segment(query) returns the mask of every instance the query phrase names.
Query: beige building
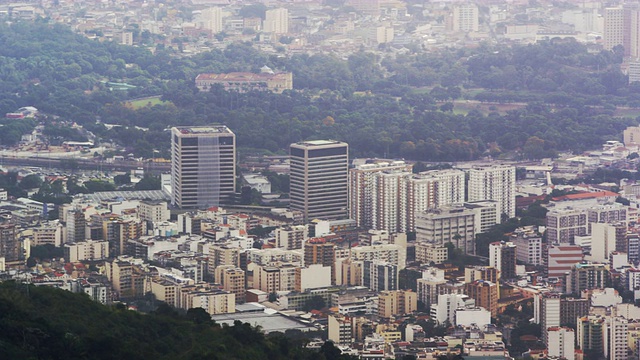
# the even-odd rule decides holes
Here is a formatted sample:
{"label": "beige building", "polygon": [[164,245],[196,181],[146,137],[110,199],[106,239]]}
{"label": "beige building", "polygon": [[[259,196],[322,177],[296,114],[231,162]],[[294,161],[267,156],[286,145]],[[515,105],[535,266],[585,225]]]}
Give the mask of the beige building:
{"label": "beige building", "polygon": [[640,146],[640,126],[631,126],[626,128],[623,133],[623,139],[624,145],[628,147],[631,146]]}
{"label": "beige building", "polygon": [[155,296],[156,300],[164,302],[169,305],[173,307],[178,307],[178,298],[177,296],[179,288],[179,285],[167,279],[158,277],[149,280],[148,288],[150,288],[151,292]]}
{"label": "beige building", "polygon": [[470,3],[465,4],[461,4],[453,6],[452,19],[451,26],[453,31],[460,32],[479,32],[479,10],[477,5]]}
{"label": "beige building", "polygon": [[193,308],[202,308],[211,315],[222,314],[235,313],[235,301],[236,297],[235,294],[222,290],[213,288],[205,284],[197,284],[195,285],[185,286],[180,289],[180,300],[179,302],[180,308],[187,310]]}
{"label": "beige building", "polygon": [[471,283],[465,283],[465,293],[471,298],[475,300],[476,306],[482,307],[491,312],[491,316],[494,317],[497,315],[498,307],[498,297],[499,299],[498,285],[488,281],[478,280]]}
{"label": "beige building", "polygon": [[110,262],[105,262],[107,279],[111,282],[116,298],[125,298],[138,297],[144,295],[144,277],[141,270],[135,265],[127,261],[125,261],[116,259]]}
{"label": "beige building", "polygon": [[415,248],[416,256],[416,260],[424,264],[440,264],[445,262],[448,258],[448,250],[446,246],[437,244],[420,242],[422,243],[416,243]]}
{"label": "beige building", "polygon": [[263,23],[263,28],[264,32],[278,34],[287,34],[289,31],[289,14],[287,9],[283,8],[279,8],[275,9],[271,9],[266,11],[265,15],[265,19]]}
{"label": "beige building", "polygon": [[385,318],[390,318],[394,316],[399,316],[409,314],[417,310],[417,293],[410,291],[396,290],[394,291],[387,291],[381,292],[378,296],[378,316]]}
{"label": "beige building", "polygon": [[215,278],[220,284],[224,290],[235,295],[235,300],[236,304],[241,304],[245,302],[246,287],[245,272],[239,268],[231,266],[218,266],[215,271]]}
{"label": "beige building", "polygon": [[294,225],[275,229],[275,233],[276,247],[288,250],[303,249],[304,243],[308,237],[308,229],[307,225]]}
{"label": "beige building", "polygon": [[66,261],[74,263],[80,261],[87,261],[102,260],[109,257],[109,243],[106,241],[99,241],[87,240],[87,241],[76,243],[68,243],[64,245],[64,257]]}
{"label": "beige building", "polygon": [[163,201],[156,201],[144,200],[140,202],[138,209],[138,213],[141,220],[153,223],[159,223],[165,221],[169,221],[170,217],[170,212],[168,208],[167,203]]}
{"label": "beige building", "polygon": [[339,345],[347,346],[352,344],[353,338],[353,334],[352,319],[346,316],[338,314],[333,315],[329,315],[328,320],[328,339],[334,342],[334,344]]}

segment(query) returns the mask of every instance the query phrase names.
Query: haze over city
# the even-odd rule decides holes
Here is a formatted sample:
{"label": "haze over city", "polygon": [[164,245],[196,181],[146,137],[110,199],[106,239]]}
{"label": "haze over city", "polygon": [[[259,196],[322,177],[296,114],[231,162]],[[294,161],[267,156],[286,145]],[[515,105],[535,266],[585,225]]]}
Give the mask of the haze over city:
{"label": "haze over city", "polygon": [[640,1],[542,1],[313,0],[267,1],[199,0],[98,1],[33,0],[0,4],[0,359],[499,359],[632,360],[640,355]]}

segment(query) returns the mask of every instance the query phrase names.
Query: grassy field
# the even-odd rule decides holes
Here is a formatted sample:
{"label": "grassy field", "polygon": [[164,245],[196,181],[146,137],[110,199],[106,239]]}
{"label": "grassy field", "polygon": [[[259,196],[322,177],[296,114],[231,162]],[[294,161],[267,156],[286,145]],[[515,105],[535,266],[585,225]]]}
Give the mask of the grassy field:
{"label": "grassy field", "polygon": [[159,95],[156,97],[149,97],[147,98],[130,101],[127,103],[136,110],[145,107],[150,107],[156,105],[165,105],[170,103],[171,102],[161,100]]}

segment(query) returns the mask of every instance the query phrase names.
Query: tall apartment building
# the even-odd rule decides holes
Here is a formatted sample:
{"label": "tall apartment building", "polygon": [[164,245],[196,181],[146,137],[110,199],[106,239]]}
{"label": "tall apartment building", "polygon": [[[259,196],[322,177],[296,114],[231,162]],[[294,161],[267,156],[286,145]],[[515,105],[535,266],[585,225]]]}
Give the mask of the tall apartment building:
{"label": "tall apartment building", "polygon": [[49,244],[57,247],[62,245],[63,239],[63,231],[64,227],[58,222],[56,221],[54,222],[42,223],[37,227],[32,228],[33,234],[32,246],[36,246]]}
{"label": "tall apartment building", "polygon": [[336,281],[335,276],[335,261],[336,257],[335,252],[335,244],[327,241],[323,238],[312,238],[307,241],[304,246],[304,265],[307,266],[315,264],[318,264],[331,267],[331,283],[335,284]]}
{"label": "tall apartment building", "polygon": [[589,316],[584,316],[577,319],[577,345],[583,352],[590,351],[597,353],[604,353],[604,339],[606,323],[605,322],[605,318],[599,315],[587,315]]}
{"label": "tall apartment building", "polygon": [[352,344],[353,340],[352,318],[339,314],[331,315],[328,316],[328,339],[332,341],[335,345],[348,346]]}
{"label": "tall apartment building", "polygon": [[266,11],[265,15],[265,19],[263,23],[263,30],[268,33],[281,34],[287,34],[289,31],[289,14],[287,9],[283,8],[279,8],[275,9],[271,9]]}
{"label": "tall apartment building", "polygon": [[67,211],[66,220],[66,228],[67,232],[66,235],[65,242],[80,242],[86,240],[86,221],[84,213],[81,208],[77,208],[72,210]]}
{"label": "tall apartment building", "polygon": [[377,260],[373,260],[371,261],[367,260],[363,262],[363,269],[362,274],[363,278],[362,285],[373,291],[379,291],[398,290],[398,266]]}
{"label": "tall apartment building", "polygon": [[500,165],[494,166],[480,166],[472,168],[468,172],[469,177],[468,186],[468,201],[494,200],[499,203],[498,209],[501,215],[505,214],[510,218],[515,217],[515,188],[516,170],[514,166]]}
{"label": "tall apartment building", "polygon": [[466,4],[461,4],[453,6],[452,21],[451,27],[453,31],[467,32],[479,32],[479,10],[477,5],[470,3]]}
{"label": "tall apartment building", "polygon": [[212,34],[217,34],[223,30],[222,9],[221,7],[213,7],[202,10],[198,20],[200,25],[203,29],[210,30]]}
{"label": "tall apartment building", "polygon": [[442,264],[448,260],[448,250],[447,246],[435,244],[423,242],[415,243],[415,260],[421,263],[426,264]]}
{"label": "tall apartment building", "polygon": [[400,270],[405,268],[406,264],[406,248],[396,244],[379,244],[381,245],[358,246],[350,248],[350,257],[354,260],[358,261],[373,260],[377,260],[386,262],[390,264],[398,266]]}
{"label": "tall apartment building", "polygon": [[473,282],[465,284],[465,292],[470,298],[475,299],[475,305],[482,307],[491,312],[491,316],[494,317],[497,315],[498,305],[498,299],[499,295],[498,290],[498,284],[487,281],[477,280]]}
{"label": "tall apartment building", "polygon": [[105,262],[106,274],[108,279],[111,283],[116,296],[116,298],[125,298],[138,297],[144,295],[144,278],[137,267],[137,266],[127,261],[116,259],[110,262]]}
{"label": "tall apartment building", "polygon": [[236,176],[236,167],[235,134],[224,125],[212,125],[211,126],[189,127],[175,127],[171,129],[172,168],[171,172],[172,204],[180,208],[206,208],[219,205],[229,200],[235,194]]}
{"label": "tall apartment building", "polygon": [[605,264],[580,263],[579,264],[575,264],[571,270],[571,273],[567,275],[566,286],[566,293],[581,294],[582,291],[590,289],[602,289],[608,286],[610,282],[609,276],[610,274]]}
{"label": "tall apartment building", "polygon": [[417,280],[417,288],[418,298],[423,304],[425,308],[430,309],[431,305],[437,302],[439,293],[438,289],[438,285],[447,283],[444,276],[444,271],[439,269],[434,268],[430,268],[430,270],[423,272],[422,278]]}
{"label": "tall apartment building", "polygon": [[622,317],[618,317],[608,316],[605,323],[603,339],[603,352],[608,360],[627,360],[628,358],[628,320]]}
{"label": "tall apartment building", "polygon": [[623,141],[625,146],[629,147],[636,146],[640,145],[640,126],[628,126],[623,132]]}
{"label": "tall apartment building", "polygon": [[371,222],[371,228],[378,230],[385,230],[391,232],[406,232],[408,223],[407,214],[407,197],[405,196],[407,183],[405,179],[411,176],[411,173],[403,170],[387,170],[376,174],[373,183],[373,193],[371,199],[371,207],[372,211]]}
{"label": "tall apartment building", "polygon": [[411,172],[412,166],[402,161],[396,161],[392,162],[382,162],[365,164],[349,169],[349,199],[348,203],[349,211],[349,217],[356,221],[356,226],[363,228],[372,228],[373,213],[372,203],[375,192],[375,179],[377,174],[383,171],[394,170],[400,170],[404,172]]}
{"label": "tall apartment building", "polygon": [[444,245],[450,242],[456,247],[469,254],[475,254],[475,221],[476,217],[474,211],[461,206],[447,206],[436,209],[430,209],[419,214],[416,219],[416,238],[418,242],[426,242],[440,245]]}
{"label": "tall apartment building", "polygon": [[235,295],[226,291],[209,287],[204,284],[197,284],[195,285],[184,286],[179,289],[179,298],[178,300],[180,308],[187,310],[191,308],[202,308],[211,315],[235,313]]}
{"label": "tall apartment building", "polygon": [[0,227],[0,258],[4,258],[4,261],[7,266],[22,264],[25,260],[21,241],[16,237],[16,228],[14,224],[2,224]]}
{"label": "tall apartment building", "polygon": [[412,291],[397,290],[395,291],[387,291],[381,292],[378,296],[378,316],[384,318],[390,318],[394,316],[399,316],[412,313],[417,310],[417,294]]}
{"label": "tall apartment building", "polygon": [[288,226],[276,229],[275,232],[276,247],[288,250],[302,249],[306,240],[308,236],[308,229],[307,225],[296,225],[294,226]]}
{"label": "tall apartment building", "polygon": [[575,333],[573,329],[568,327],[552,327],[548,329],[548,335],[547,348],[549,357],[555,357],[570,360],[575,360],[575,351],[574,347],[575,343]]}
{"label": "tall apartment building", "polygon": [[604,11],[603,48],[606,50],[610,51],[617,45],[624,45],[625,39],[625,10],[621,7],[617,7],[615,8],[606,8]]}
{"label": "tall apartment building", "polygon": [[532,232],[520,231],[516,230],[509,240],[516,245],[516,259],[526,264],[536,265],[541,265],[545,262],[543,260],[542,241],[542,237],[540,234]]}
{"label": "tall apartment building", "polygon": [[440,170],[428,171],[418,174],[412,174],[411,167],[400,161],[390,163],[366,164],[350,170],[350,216],[361,226],[392,232],[400,232],[413,231],[415,227],[415,218],[418,213],[427,209],[453,204],[459,204],[464,201],[465,187],[465,176],[462,170]]}
{"label": "tall apartment building", "polygon": [[581,262],[584,257],[583,252],[581,247],[576,245],[562,244],[557,245],[548,245],[546,251],[546,256],[544,256],[546,273],[548,277],[556,277],[560,278],[564,277],[566,273],[570,272],[573,266]]}
{"label": "tall apartment building", "polygon": [[636,2],[628,2],[619,7],[607,8],[604,11],[603,46],[605,50],[612,50],[615,46],[622,45],[624,48],[624,55],[636,59],[640,58],[640,5]]}
{"label": "tall apartment building", "polygon": [[110,256],[117,256],[125,254],[129,240],[139,239],[146,231],[146,223],[135,219],[110,218],[103,221],[103,239],[109,243],[109,252]]}
{"label": "tall apartment building", "polygon": [[[615,224],[597,223],[593,223],[591,226],[591,235],[592,239],[591,246],[591,260],[595,262],[608,262],[609,256],[612,252],[618,251],[626,252],[628,250],[626,244],[626,234],[627,228],[625,224],[613,225]],[[619,250],[617,244],[622,248]]]}
{"label": "tall apartment building", "polygon": [[342,142],[327,140],[316,140],[290,144],[290,209],[302,212],[304,221],[308,222],[315,219],[331,220],[340,219],[347,217],[348,181],[348,144]]}
{"label": "tall apartment building", "polygon": [[215,271],[215,278],[222,286],[223,290],[236,295],[235,296],[235,300],[236,304],[241,304],[245,302],[246,285],[245,280],[245,272],[239,268],[231,266],[219,266]]}
{"label": "tall apartment building", "polygon": [[534,303],[534,308],[538,308],[539,318],[535,320],[541,324],[542,332],[542,341],[548,344],[548,329],[553,327],[570,326],[575,326],[576,318],[587,315],[589,311],[590,299],[561,297],[559,294],[553,293],[547,294],[536,296]]}
{"label": "tall apartment building", "polygon": [[505,280],[516,279],[516,246],[510,242],[494,242],[489,245],[489,264],[500,272],[501,279]]}
{"label": "tall apartment building", "polygon": [[[209,261],[208,265],[209,269],[209,272],[215,276],[215,269],[220,266],[227,266],[240,267],[241,263],[241,253],[244,251],[241,248],[224,244],[216,244],[209,247]],[[220,281],[216,277],[215,281]]]}
{"label": "tall apartment building", "polygon": [[448,321],[451,324],[455,324],[455,313],[458,308],[467,308],[475,306],[475,299],[472,298],[464,294],[459,294],[453,293],[451,294],[440,294],[437,296],[437,300],[432,303],[429,309],[431,319],[435,321],[438,324],[443,324]]}
{"label": "tall apartment building", "polygon": [[547,237],[549,244],[562,243],[571,243],[576,236],[583,236],[587,235],[589,230],[588,225],[588,216],[586,209],[568,208],[562,209],[550,209],[546,215]]}

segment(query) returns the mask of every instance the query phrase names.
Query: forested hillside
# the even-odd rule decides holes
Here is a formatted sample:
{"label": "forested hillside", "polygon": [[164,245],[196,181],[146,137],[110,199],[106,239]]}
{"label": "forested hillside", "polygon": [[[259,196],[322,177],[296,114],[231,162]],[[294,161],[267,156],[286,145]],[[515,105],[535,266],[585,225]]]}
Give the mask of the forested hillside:
{"label": "forested hillside", "polygon": [[[434,53],[415,48],[395,53],[390,48],[383,60],[370,53],[359,52],[344,60],[328,55],[294,55],[290,58],[260,53],[245,42],[189,57],[182,57],[170,48],[157,48],[154,54],[146,49],[93,41],[73,32],[61,25],[22,22],[0,27],[0,114],[31,104],[46,113],[79,123],[103,139],[113,139],[138,155],[152,157],[154,149],[168,157],[168,136],[164,129],[173,125],[192,125],[216,122],[227,124],[237,134],[239,146],[284,152],[291,142],[313,138],[331,138],[348,141],[353,156],[402,157],[417,160],[470,160],[485,155],[500,156],[506,153],[524,158],[552,157],[557,151],[578,151],[599,146],[603,141],[618,138],[625,127],[637,123],[637,119],[613,117],[616,106],[640,106],[640,86],[626,84],[626,78],[619,70],[620,55],[616,52],[593,52],[577,42],[554,40],[530,46],[494,47],[483,45],[476,49],[444,49]],[[193,83],[196,74],[203,72],[255,71],[264,65],[294,73],[294,90],[281,95],[255,92],[239,94],[215,88],[205,93],[198,92]],[[529,104],[516,110],[480,112],[468,101],[519,102]],[[0,124],[12,127],[9,135],[0,136],[3,146],[19,141],[19,133],[29,130],[4,120]],[[146,96],[160,96],[168,102],[151,106],[133,107],[128,100]],[[136,87],[128,90],[113,90],[112,84],[123,82]],[[97,121],[128,126],[108,130]],[[457,110],[458,105],[465,105],[467,110]],[[150,129],[144,132],[133,125]]]}
{"label": "forested hillside", "polygon": [[75,294],[54,288],[29,286],[12,282],[0,282],[0,358],[5,359],[154,359],[244,359],[313,359],[317,360],[347,358],[339,356],[339,351],[331,345],[326,345],[318,352],[304,348],[301,341],[290,340],[282,335],[265,336],[260,330],[239,322],[232,326],[220,326],[212,322],[203,309],[192,309],[185,315],[179,315],[167,306],[161,307],[159,311],[145,315],[119,307],[105,307],[91,300],[83,294]]}

